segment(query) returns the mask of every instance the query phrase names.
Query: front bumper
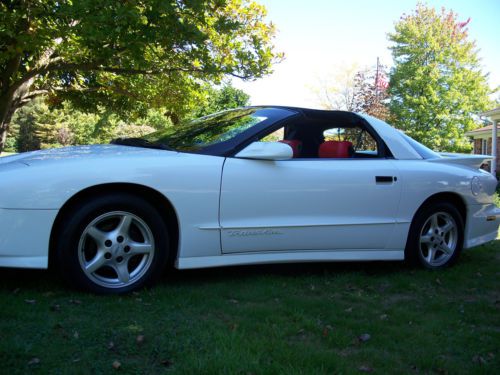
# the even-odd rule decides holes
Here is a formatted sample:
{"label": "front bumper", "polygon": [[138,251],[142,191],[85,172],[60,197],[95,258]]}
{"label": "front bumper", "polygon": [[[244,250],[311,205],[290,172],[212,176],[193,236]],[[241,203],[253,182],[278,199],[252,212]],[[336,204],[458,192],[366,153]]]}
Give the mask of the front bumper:
{"label": "front bumper", "polygon": [[468,208],[464,248],[471,248],[495,240],[498,235],[498,229],[500,222],[500,209],[493,204],[487,204],[485,205],[469,205]]}
{"label": "front bumper", "polygon": [[58,210],[36,210],[14,209],[0,209],[0,267],[42,268],[48,268],[48,256],[49,242],[52,226],[58,212]]}

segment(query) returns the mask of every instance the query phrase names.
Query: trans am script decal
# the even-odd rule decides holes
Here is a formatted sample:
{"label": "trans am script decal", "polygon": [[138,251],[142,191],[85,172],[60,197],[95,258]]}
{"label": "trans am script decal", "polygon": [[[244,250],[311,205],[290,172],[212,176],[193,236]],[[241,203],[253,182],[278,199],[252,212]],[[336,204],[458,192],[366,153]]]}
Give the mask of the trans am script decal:
{"label": "trans am script decal", "polygon": [[283,233],[277,230],[267,229],[263,229],[259,230],[232,230],[228,231],[228,236],[231,237],[242,237],[261,236],[280,235],[284,234]]}

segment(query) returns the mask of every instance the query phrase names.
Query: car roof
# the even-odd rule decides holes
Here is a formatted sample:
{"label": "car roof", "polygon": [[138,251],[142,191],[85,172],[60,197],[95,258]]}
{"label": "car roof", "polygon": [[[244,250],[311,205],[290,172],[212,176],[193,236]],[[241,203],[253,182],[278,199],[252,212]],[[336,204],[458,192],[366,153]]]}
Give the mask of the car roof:
{"label": "car roof", "polygon": [[305,117],[308,117],[318,119],[329,119],[333,115],[337,116],[342,116],[354,118],[363,118],[359,114],[350,111],[336,110],[327,110],[315,109],[300,107],[289,106],[273,105],[260,105],[256,106],[248,106],[248,108],[271,108],[282,109],[292,111],[301,114]]}

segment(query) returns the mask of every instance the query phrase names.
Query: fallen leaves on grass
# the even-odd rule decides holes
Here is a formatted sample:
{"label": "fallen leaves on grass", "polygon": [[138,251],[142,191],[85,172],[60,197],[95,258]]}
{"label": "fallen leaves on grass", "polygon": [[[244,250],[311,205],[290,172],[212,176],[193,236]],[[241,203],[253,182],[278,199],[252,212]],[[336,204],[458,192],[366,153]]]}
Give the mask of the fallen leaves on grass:
{"label": "fallen leaves on grass", "polygon": [[117,360],[116,360],[112,363],[112,367],[116,370],[120,369],[121,367],[121,363]]}
{"label": "fallen leaves on grass", "polygon": [[370,340],[371,339],[371,335],[367,333],[365,333],[358,336],[358,341],[361,342],[366,342]]}
{"label": "fallen leaves on grass", "polygon": [[333,332],[333,327],[330,325],[326,325],[323,329],[322,335],[323,337],[327,337],[332,330]]}
{"label": "fallen leaves on grass", "polygon": [[28,363],[28,365],[33,366],[33,365],[37,365],[41,363],[41,360],[39,358],[35,357],[33,357]]}
{"label": "fallen leaves on grass", "polygon": [[475,363],[483,365],[487,363],[487,362],[483,357],[479,355],[475,355],[472,360]]}

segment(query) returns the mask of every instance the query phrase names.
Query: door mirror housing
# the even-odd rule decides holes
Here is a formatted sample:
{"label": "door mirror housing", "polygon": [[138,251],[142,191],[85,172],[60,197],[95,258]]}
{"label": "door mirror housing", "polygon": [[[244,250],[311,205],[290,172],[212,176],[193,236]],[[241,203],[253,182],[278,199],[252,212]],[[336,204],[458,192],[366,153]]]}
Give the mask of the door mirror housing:
{"label": "door mirror housing", "polygon": [[293,158],[293,152],[292,148],[288,145],[280,142],[253,142],[235,155],[238,158],[252,159],[265,160],[287,160]]}

